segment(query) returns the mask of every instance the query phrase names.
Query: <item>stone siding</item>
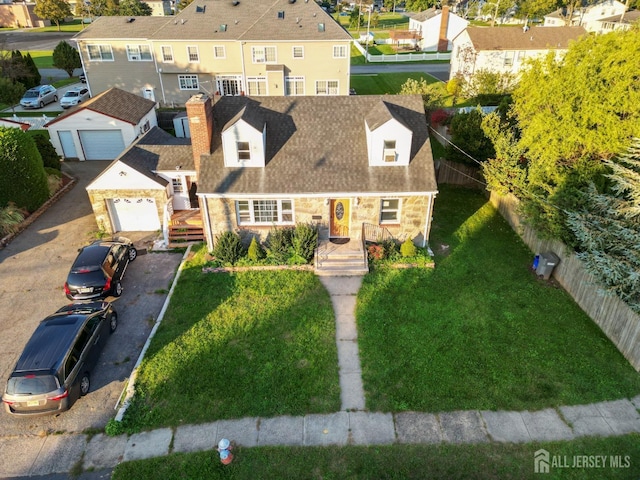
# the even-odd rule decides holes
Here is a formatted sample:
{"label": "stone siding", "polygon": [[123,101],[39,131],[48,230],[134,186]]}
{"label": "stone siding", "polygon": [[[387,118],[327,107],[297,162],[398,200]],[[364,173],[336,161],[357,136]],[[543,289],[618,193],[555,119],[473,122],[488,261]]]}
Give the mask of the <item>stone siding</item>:
{"label": "stone siding", "polygon": [[164,206],[168,200],[166,190],[152,189],[147,190],[138,190],[134,191],[128,190],[96,190],[88,191],[89,199],[95,216],[98,229],[103,230],[109,234],[115,233],[107,205],[107,200],[114,198],[154,198],[155,200],[159,218],[161,225]]}

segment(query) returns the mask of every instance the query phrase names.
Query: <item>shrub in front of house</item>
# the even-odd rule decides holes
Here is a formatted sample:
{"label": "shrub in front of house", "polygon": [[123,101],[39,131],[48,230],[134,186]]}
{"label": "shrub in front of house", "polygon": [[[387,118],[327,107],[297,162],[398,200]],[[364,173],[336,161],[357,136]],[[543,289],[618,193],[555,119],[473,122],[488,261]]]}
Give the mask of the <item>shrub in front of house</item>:
{"label": "shrub in front of house", "polygon": [[263,259],[265,255],[265,253],[262,247],[258,241],[257,241],[255,235],[252,239],[247,252],[247,257],[250,262],[256,263]]}
{"label": "shrub in front of house", "polygon": [[233,265],[237,263],[239,259],[243,256],[244,250],[240,236],[236,233],[231,231],[226,231],[216,237],[216,240],[212,254],[224,264],[229,264]]}
{"label": "shrub in front of house", "polygon": [[416,256],[417,250],[417,249],[413,242],[410,238],[407,238],[402,244],[400,248],[400,250],[402,257],[406,258],[408,257],[412,257]]}
{"label": "shrub in front of house", "polygon": [[318,239],[318,229],[315,225],[301,223],[296,226],[293,233],[292,239],[293,259],[295,263],[308,263],[313,259]]}
{"label": "shrub in front of house", "polygon": [[14,203],[10,203],[5,207],[0,209],[0,238],[15,232],[20,223],[25,220],[25,211],[16,207]]}
{"label": "shrub in front of house", "polygon": [[397,242],[393,239],[387,239],[389,240],[384,240],[379,243],[383,247],[384,254],[383,258],[394,260],[398,258],[400,254]]}
{"label": "shrub in front of house", "polygon": [[286,264],[291,254],[291,252],[294,229],[290,227],[279,228],[273,227],[270,232],[267,241],[267,247],[268,257],[279,264]]}
{"label": "shrub in front of house", "polygon": [[61,165],[60,158],[48,137],[41,133],[31,135],[42,158],[45,169],[50,168],[60,171],[61,169]]}

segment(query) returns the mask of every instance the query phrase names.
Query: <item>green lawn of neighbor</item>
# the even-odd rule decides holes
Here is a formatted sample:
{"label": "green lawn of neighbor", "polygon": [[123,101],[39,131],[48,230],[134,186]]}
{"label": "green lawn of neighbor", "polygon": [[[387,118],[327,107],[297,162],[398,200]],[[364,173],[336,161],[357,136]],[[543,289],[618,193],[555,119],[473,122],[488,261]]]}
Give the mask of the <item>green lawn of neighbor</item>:
{"label": "green lawn of neighbor", "polygon": [[424,73],[416,72],[411,73],[402,72],[398,73],[371,74],[355,75],[351,75],[350,87],[355,89],[358,95],[396,94],[400,93],[403,84],[410,78],[417,80],[423,78],[429,83],[435,83],[440,81],[436,78]]}
{"label": "green lawn of neighbor", "polygon": [[133,429],[206,422],[218,419],[252,416],[298,415],[339,411],[340,401],[334,315],[329,295],[313,272],[287,270],[277,271],[257,271],[226,274],[202,273],[204,251],[204,246],[186,266],[172,296],[170,307],[147,352],[138,376],[134,404],[127,412],[123,425]]}
{"label": "green lawn of neighbor", "polygon": [[640,376],[594,323],[555,282],[538,279],[531,270],[533,255],[486,198],[477,191],[441,185],[435,204],[431,241],[436,263],[435,269],[379,270],[367,275],[358,296],[357,316],[360,357],[368,409],[375,411],[398,411],[409,410],[435,412],[472,409],[505,410],[539,409],[632,397],[640,393]]}

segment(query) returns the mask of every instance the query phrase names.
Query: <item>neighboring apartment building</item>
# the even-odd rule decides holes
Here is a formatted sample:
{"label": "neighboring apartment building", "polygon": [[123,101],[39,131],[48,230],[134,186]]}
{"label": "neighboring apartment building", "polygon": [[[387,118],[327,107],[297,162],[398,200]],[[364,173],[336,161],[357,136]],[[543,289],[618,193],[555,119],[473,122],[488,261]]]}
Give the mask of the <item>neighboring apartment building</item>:
{"label": "neighboring apartment building", "polygon": [[451,12],[448,6],[443,6],[442,9],[431,8],[427,10],[417,13],[409,13],[409,30],[418,32],[421,38],[419,42],[419,46],[422,51],[438,51],[443,52],[452,50],[452,40],[466,28],[470,22]]}
{"label": "neighboring apartment building", "polygon": [[42,19],[36,15],[34,11],[36,4],[35,2],[22,2],[18,3],[6,2],[0,2],[0,27],[15,27],[19,28],[30,27],[41,27],[50,26],[51,22],[46,19]]}
{"label": "neighboring apartment building", "polygon": [[75,36],[92,96],[112,87],[117,87],[167,105],[183,105],[194,93],[203,92],[213,95],[286,96],[317,95],[349,95],[349,85],[351,36],[313,0],[196,0],[177,15],[169,17],[100,17],[90,26]]}
{"label": "neighboring apartment building", "polygon": [[571,12],[567,11],[566,8],[557,10],[549,14],[544,17],[544,26],[583,26],[587,32],[599,32],[601,26],[600,22],[604,19],[621,15],[625,12],[627,8],[624,3],[614,0],[605,0],[595,4],[583,7],[577,8]]}
{"label": "neighboring apartment building", "polygon": [[565,54],[571,42],[576,40],[587,33],[583,27],[535,27],[531,28],[513,27],[469,27],[453,40],[453,48],[451,59],[450,78],[461,76],[468,79],[476,72],[480,70],[488,70],[493,72],[518,74],[523,68],[527,59],[537,58],[546,55],[552,51],[558,56]]}

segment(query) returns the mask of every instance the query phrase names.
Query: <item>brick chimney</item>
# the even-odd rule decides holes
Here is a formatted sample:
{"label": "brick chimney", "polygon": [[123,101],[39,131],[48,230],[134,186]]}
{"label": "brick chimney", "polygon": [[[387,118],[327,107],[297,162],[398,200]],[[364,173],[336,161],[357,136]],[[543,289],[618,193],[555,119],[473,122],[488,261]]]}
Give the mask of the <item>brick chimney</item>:
{"label": "brick chimney", "polygon": [[448,49],[448,43],[447,34],[449,19],[449,6],[443,6],[441,13],[441,19],[439,35],[437,52],[446,52]]}
{"label": "brick chimney", "polygon": [[212,102],[211,98],[203,94],[198,94],[191,97],[186,104],[187,115],[189,123],[193,156],[196,172],[200,172],[200,161],[201,155],[211,153],[213,122],[213,117]]}

